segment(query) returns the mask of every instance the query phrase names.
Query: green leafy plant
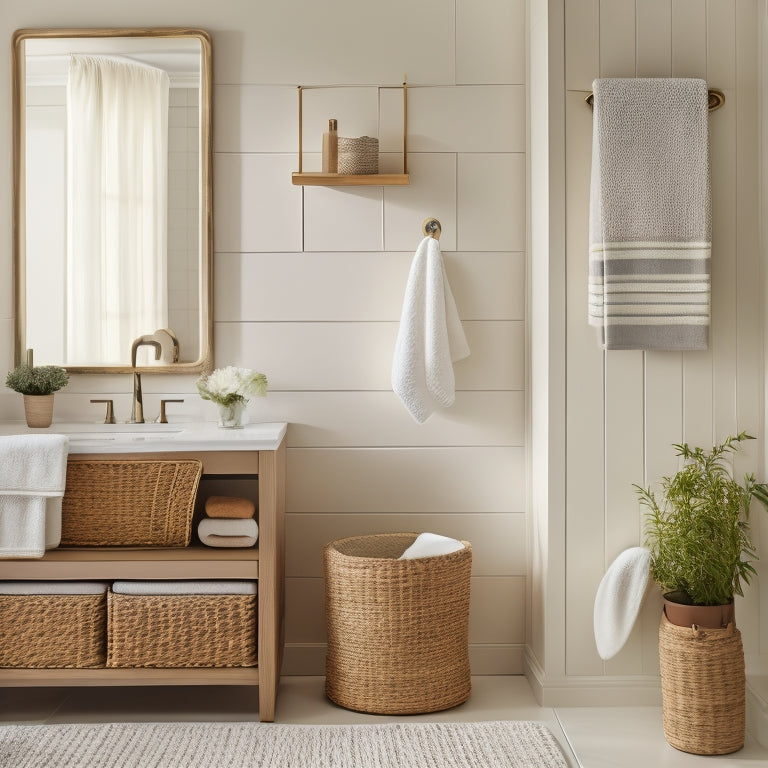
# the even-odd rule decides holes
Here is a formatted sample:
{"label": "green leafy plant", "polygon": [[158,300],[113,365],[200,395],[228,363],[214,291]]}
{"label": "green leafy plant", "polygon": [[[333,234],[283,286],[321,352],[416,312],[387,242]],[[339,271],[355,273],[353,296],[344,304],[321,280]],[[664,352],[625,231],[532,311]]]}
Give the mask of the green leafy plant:
{"label": "green leafy plant", "polygon": [[735,436],[730,436],[709,451],[683,444],[673,444],[678,454],[686,463],[674,476],[664,476],[661,484],[662,496],[660,502],[651,490],[634,484],[642,505],[646,507],[645,538],[651,553],[651,575],[671,600],[692,605],[725,605],[736,595],[743,595],[742,583],[747,584],[756,571],[751,561],[757,559],[754,545],[751,540],[748,519],[751,499],[756,498],[768,509],[768,486],[756,482],[753,474],[746,474],[742,484],[733,479],[729,459],[742,440],[755,439],[744,431]]}
{"label": "green leafy plant", "polygon": [[59,390],[68,384],[69,377],[65,369],[54,365],[32,367],[23,364],[18,366],[13,370],[8,372],[6,380],[6,386],[15,391],[25,395],[49,395]]}

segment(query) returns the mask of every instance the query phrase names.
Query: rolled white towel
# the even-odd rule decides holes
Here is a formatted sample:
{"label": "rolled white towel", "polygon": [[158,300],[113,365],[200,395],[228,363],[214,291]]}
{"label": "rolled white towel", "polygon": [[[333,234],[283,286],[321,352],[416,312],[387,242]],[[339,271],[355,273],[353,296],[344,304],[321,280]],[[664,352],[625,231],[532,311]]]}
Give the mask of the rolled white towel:
{"label": "rolled white towel", "polygon": [[608,660],[617,654],[626,643],[641,609],[650,579],[650,569],[651,553],[646,547],[633,547],[623,551],[614,561],[608,569],[599,584],[594,603],[594,631],[597,650],[602,660]]}
{"label": "rolled white towel", "polygon": [[102,582],[30,581],[8,581],[0,583],[0,595],[81,595],[106,594],[108,583]]}
{"label": "rolled white towel", "polygon": [[213,547],[251,547],[256,544],[258,537],[258,525],[255,519],[208,518],[204,517],[198,525],[198,536],[202,544]]}
{"label": "rolled white towel", "polygon": [[411,559],[431,557],[448,554],[463,549],[465,545],[462,542],[455,539],[432,533],[421,533],[412,544],[404,552],[399,559]]}
{"label": "rolled white towel", "polygon": [[115,581],[112,586],[112,592],[116,594],[138,595],[255,595],[257,590],[257,581],[181,581],[176,581]]}

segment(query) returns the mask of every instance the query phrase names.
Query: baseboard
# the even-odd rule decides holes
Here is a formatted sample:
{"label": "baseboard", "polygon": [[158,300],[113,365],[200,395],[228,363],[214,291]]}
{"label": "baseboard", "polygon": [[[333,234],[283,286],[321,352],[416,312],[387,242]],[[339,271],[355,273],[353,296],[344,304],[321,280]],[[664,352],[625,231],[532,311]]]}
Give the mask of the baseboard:
{"label": "baseboard", "polygon": [[555,677],[547,675],[527,646],[524,655],[524,673],[539,704],[548,707],[615,706],[661,706],[661,691],[660,678],[656,676],[575,676]]}
{"label": "baseboard", "polygon": [[747,730],[762,746],[768,749],[768,656],[764,655],[749,655],[746,660],[746,704]]}
{"label": "baseboard", "polygon": [[[470,668],[473,675],[523,675],[523,646],[515,644],[470,644],[469,648]],[[318,643],[290,643],[285,646],[282,670],[282,675],[312,676],[325,674],[325,663],[326,645]]]}

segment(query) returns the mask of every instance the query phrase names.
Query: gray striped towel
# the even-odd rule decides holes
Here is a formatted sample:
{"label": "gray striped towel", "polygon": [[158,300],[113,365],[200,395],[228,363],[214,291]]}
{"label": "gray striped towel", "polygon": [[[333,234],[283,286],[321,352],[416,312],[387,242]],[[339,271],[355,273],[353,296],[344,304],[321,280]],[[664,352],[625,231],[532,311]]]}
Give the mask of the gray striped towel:
{"label": "gray striped towel", "polygon": [[707,83],[699,79],[595,79],[592,169],[590,208],[589,323],[597,327],[603,349],[694,350],[707,348],[710,317],[711,212],[708,131]]}

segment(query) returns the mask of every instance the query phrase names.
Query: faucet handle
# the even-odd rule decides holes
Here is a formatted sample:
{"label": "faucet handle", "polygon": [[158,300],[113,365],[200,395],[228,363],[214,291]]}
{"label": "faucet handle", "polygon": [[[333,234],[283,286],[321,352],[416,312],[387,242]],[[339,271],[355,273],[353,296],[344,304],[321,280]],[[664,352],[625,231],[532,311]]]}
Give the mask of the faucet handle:
{"label": "faucet handle", "polygon": [[182,399],[162,399],[160,407],[160,415],[158,421],[160,423],[167,423],[166,410],[166,403],[182,403],[185,401]]}
{"label": "faucet handle", "polygon": [[116,420],[114,414],[113,403],[113,399],[91,399],[90,402],[93,403],[106,403],[106,414],[104,423],[109,424],[115,424]]}

